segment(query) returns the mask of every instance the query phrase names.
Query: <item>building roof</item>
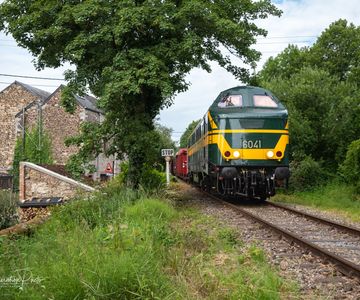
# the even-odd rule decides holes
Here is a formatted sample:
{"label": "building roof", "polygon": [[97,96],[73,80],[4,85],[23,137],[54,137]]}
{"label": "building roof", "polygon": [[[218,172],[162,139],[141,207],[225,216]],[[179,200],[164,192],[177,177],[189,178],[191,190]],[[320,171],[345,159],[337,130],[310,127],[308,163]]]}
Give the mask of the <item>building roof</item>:
{"label": "building roof", "polygon": [[21,86],[29,92],[35,96],[38,97],[42,100],[44,100],[48,97],[49,97],[51,93],[48,92],[31,86],[18,81],[13,82]]}
{"label": "building roof", "polygon": [[18,81],[14,81],[14,82],[10,84],[2,90],[0,92],[1,93],[8,89],[9,88],[14,85],[18,85],[36,97],[40,99],[38,100],[44,101],[50,94],[49,92],[36,88]]}
{"label": "building roof", "polygon": [[[102,112],[97,106],[96,107],[97,99],[89,95],[85,94],[84,96],[74,95],[76,101],[79,105],[85,109],[98,113],[102,113]],[[36,88],[34,88],[29,85],[24,84],[17,82],[20,84],[25,88],[28,89],[32,89],[34,93],[37,89],[38,91],[36,92],[43,92],[47,94],[46,98],[41,98],[41,105],[43,105],[47,103],[57,92],[63,88],[64,88],[64,85],[60,85],[53,93],[49,93]],[[36,104],[37,102],[38,101],[34,101],[27,105],[24,109],[26,111]],[[15,117],[18,117],[22,115],[23,111],[24,110],[22,110],[17,113]]]}
{"label": "building roof", "polygon": [[[96,102],[97,104],[97,99],[89,95],[86,94],[82,96],[78,95],[74,95],[76,102],[82,107],[88,110],[93,111],[98,113],[102,113],[102,111],[98,108],[97,107]],[[50,100],[53,96],[56,93],[60,90],[65,87],[64,85],[60,85],[55,91],[44,100],[43,104],[44,104]]]}
{"label": "building roof", "polygon": [[75,95],[75,98],[78,103],[84,108],[95,112],[102,113],[102,111],[101,110],[97,108],[96,103],[97,103],[97,99],[89,95],[85,94],[84,96]]}

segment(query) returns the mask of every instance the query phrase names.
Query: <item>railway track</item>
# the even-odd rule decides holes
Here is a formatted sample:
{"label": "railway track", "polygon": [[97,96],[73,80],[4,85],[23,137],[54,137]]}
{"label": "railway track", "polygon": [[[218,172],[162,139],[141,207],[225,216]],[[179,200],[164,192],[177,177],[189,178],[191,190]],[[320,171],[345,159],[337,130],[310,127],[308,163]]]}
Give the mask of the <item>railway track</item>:
{"label": "railway track", "polygon": [[213,195],[206,193],[210,197],[233,209],[247,217],[252,219],[266,227],[274,231],[295,243],[310,250],[312,253],[334,264],[340,272],[350,277],[355,278],[360,282],[360,230],[356,228],[347,226],[293,209],[284,205],[269,202],[263,205],[252,206],[235,204],[217,197]]}

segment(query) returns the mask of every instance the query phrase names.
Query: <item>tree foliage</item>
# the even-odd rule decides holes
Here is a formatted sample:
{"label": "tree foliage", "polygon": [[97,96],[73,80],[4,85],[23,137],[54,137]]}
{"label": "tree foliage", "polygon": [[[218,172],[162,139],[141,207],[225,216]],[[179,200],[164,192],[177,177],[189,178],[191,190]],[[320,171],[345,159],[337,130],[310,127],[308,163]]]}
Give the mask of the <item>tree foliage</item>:
{"label": "tree foliage", "polygon": [[324,171],[319,162],[316,161],[309,156],[305,156],[302,160],[296,160],[292,162],[291,167],[292,171],[290,179],[290,185],[291,189],[298,191],[310,190],[322,184],[326,181],[328,174]]}
{"label": "tree foliage", "polygon": [[201,120],[200,118],[199,120],[195,120],[191,122],[188,126],[185,131],[180,138],[180,148],[186,148],[188,143],[188,140],[191,134],[195,128]]}
{"label": "tree foliage", "polygon": [[329,134],[333,124],[328,119],[331,110],[336,104],[338,100],[336,96],[336,87],[337,83],[336,78],[332,78],[326,71],[306,67],[288,79],[277,78],[277,79],[267,82],[267,87],[275,93],[286,105],[290,113],[290,130],[292,157],[301,157],[305,155],[310,155],[316,160],[328,159],[331,162],[334,158],[336,153],[328,153],[329,145],[334,141]]}
{"label": "tree foliage", "polygon": [[341,175],[344,177],[347,182],[353,184],[355,187],[358,193],[360,193],[360,139],[357,140],[352,142],[349,146],[346,156],[346,158],[340,168]]}
{"label": "tree foliage", "polygon": [[265,82],[270,81],[277,78],[289,79],[294,74],[301,70],[307,64],[306,59],[308,48],[303,48],[299,49],[296,45],[289,45],[288,47],[275,57],[270,57],[265,63],[261,72],[257,74],[259,82]]}
{"label": "tree foliage", "polygon": [[[35,57],[35,64],[38,69],[46,67],[57,67],[68,61],[75,68],[65,74],[69,84],[63,93],[63,103],[69,110],[74,109],[72,92],[78,93],[89,88],[92,93],[100,98],[100,105],[106,115],[106,119],[91,138],[98,143],[108,140],[112,142],[111,151],[120,154],[127,153],[130,163],[129,174],[135,185],[138,181],[138,171],[145,162],[149,143],[154,137],[154,125],[153,120],[160,110],[170,105],[175,94],[186,90],[190,84],[184,79],[192,68],[197,67],[210,71],[209,61],[215,61],[238,78],[243,80],[249,77],[249,72],[246,68],[233,65],[228,55],[221,51],[222,46],[239,57],[247,65],[259,60],[260,53],[250,47],[255,43],[257,35],[265,35],[266,31],[256,26],[254,21],[259,18],[265,18],[270,15],[281,15],[271,1],[233,0],[213,1],[193,0],[186,1],[172,0],[127,0],[119,1],[99,0],[79,1],[5,0],[0,6],[0,28],[13,35],[18,44],[28,49]],[[83,139],[90,138],[88,131]]]}
{"label": "tree foliage", "polygon": [[157,149],[156,148],[157,157],[156,162],[160,163],[162,166],[164,163],[164,159],[161,155],[161,149],[175,149],[176,147],[175,142],[173,141],[171,136],[173,132],[173,129],[162,125],[156,122],[155,127],[155,131],[157,132],[158,138],[156,139]]}
{"label": "tree foliage", "polygon": [[[345,158],[349,145],[360,137],[360,89],[358,81],[360,66],[360,28],[344,20],[338,20],[330,25],[321,35],[312,47],[299,49],[291,45],[276,57],[268,60],[263,69],[257,76],[260,84],[272,90],[288,107],[290,116],[290,129],[291,153],[294,167],[300,166],[305,157],[310,157],[323,166],[334,173]],[[309,167],[311,164],[305,163]]]}
{"label": "tree foliage", "polygon": [[360,28],[351,23],[349,24],[345,19],[340,19],[329,26],[321,35],[316,42],[311,48],[311,52],[309,58],[311,64],[328,71],[332,75],[337,77],[342,81],[350,80],[357,83],[360,73]]}
{"label": "tree foliage", "polygon": [[[265,64],[263,70],[257,74],[256,79],[261,85],[270,89],[285,103],[289,111],[290,119],[290,137],[292,164],[292,175],[291,183],[294,189],[310,188],[318,184],[322,183],[321,178],[326,178],[330,174],[335,174],[340,165],[340,173],[352,184],[356,186],[357,174],[352,171],[356,168],[357,144],[353,140],[358,140],[360,133],[360,91],[359,87],[360,53],[360,28],[340,19],[329,26],[315,42],[313,46],[300,49],[290,44],[284,51],[274,58],[270,58]],[[329,172],[323,172],[325,167]]]}

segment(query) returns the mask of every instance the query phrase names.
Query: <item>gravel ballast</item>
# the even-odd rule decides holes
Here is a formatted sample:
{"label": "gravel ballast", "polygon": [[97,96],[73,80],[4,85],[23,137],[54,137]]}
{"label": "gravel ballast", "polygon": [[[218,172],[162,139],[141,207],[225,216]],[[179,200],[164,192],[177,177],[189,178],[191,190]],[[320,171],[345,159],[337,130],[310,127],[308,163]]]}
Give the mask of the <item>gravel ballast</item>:
{"label": "gravel ballast", "polygon": [[[296,281],[300,287],[300,294],[294,298],[307,299],[360,299],[360,283],[356,280],[350,278],[340,273],[334,266],[315,256],[299,246],[288,241],[277,234],[254,221],[247,218],[237,212],[215,200],[203,194],[195,188],[180,182],[180,201],[184,204],[194,206],[207,215],[217,218],[222,224],[236,229],[242,242],[255,244],[264,250],[270,263],[278,268],[280,275],[285,278]],[[317,211],[305,208],[307,212],[317,215]],[[303,209],[298,204],[296,209]]]}

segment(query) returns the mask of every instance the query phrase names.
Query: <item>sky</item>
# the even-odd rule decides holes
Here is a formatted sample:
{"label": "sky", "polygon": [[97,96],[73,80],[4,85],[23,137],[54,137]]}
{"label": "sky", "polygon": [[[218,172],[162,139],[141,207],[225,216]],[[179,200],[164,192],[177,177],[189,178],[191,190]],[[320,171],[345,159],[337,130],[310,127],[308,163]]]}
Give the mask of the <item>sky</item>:
{"label": "sky", "polygon": [[[255,22],[258,26],[267,30],[268,34],[266,38],[259,38],[254,48],[262,52],[262,58],[257,64],[256,70],[259,71],[263,65],[270,56],[276,56],[290,44],[295,44],[299,46],[311,46],[319,35],[333,22],[341,18],[360,26],[360,6],[358,0],[274,0],[274,4],[283,11],[282,17],[273,17]],[[189,90],[174,97],[174,104],[169,108],[163,110],[158,117],[161,124],[173,129],[173,140],[179,140],[181,135],[191,121],[201,118],[220,92],[229,88],[243,84],[216,64],[211,64],[212,68],[211,74],[199,69],[192,70],[187,77],[187,81],[191,83]],[[26,50],[17,46],[11,36],[7,36],[0,32],[0,90],[4,89],[10,83],[17,80],[51,92],[55,90],[57,86],[66,82],[59,80],[41,80],[8,76],[3,74],[56,78],[62,79],[64,71],[70,66],[64,66],[57,69],[46,69],[38,72],[34,67],[32,55]],[[242,63],[234,58],[233,62],[237,64]]]}

